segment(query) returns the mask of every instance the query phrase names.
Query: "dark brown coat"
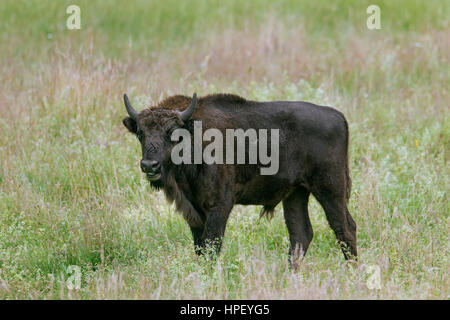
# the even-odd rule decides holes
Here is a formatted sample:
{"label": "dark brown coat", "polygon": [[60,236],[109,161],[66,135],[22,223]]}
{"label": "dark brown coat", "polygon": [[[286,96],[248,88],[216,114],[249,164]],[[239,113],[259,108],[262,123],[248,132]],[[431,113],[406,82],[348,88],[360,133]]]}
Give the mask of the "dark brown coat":
{"label": "dark brown coat", "polygon": [[[276,205],[282,202],[291,245],[290,258],[297,258],[305,254],[314,235],[308,215],[308,200],[311,192],[325,210],[326,216],[340,243],[346,258],[357,257],[356,236],[356,225],[347,208],[347,201],[350,195],[351,185],[348,163],[349,130],[347,122],[343,114],[335,109],[298,101],[284,101],[262,102],[250,101],[238,96],[226,94],[207,95],[199,99],[193,116],[183,123],[178,112],[186,109],[191,102],[191,97],[177,95],[168,98],[156,105],[140,112],[135,120],[129,117],[124,119],[124,125],[140,138],[144,159],[154,159],[161,163],[161,179],[151,182],[152,186],[164,191],[169,201],[173,201],[190,226],[198,254],[208,241],[214,243],[219,251],[228,218],[234,204],[263,205],[262,215],[271,215]],[[279,162],[280,166],[277,174],[270,176],[260,175],[260,165],[192,164],[173,165],[170,158],[170,152],[175,142],[170,141],[170,133],[176,128],[184,127],[192,133],[194,120],[202,120],[203,131],[209,128],[217,128],[225,134],[225,129],[280,129]]]}

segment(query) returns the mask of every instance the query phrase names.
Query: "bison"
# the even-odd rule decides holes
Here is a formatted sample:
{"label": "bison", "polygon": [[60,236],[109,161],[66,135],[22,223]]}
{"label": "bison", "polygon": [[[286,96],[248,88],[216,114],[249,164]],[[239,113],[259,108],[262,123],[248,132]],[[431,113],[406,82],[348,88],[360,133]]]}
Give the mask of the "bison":
{"label": "bison", "polygon": [[[170,96],[155,106],[138,112],[134,109],[125,94],[124,101],[128,117],[123,119],[124,126],[140,140],[142,151],[141,170],[145,173],[153,188],[163,190],[169,202],[173,202],[188,224],[193,236],[195,252],[201,255],[208,244],[219,254],[228,218],[234,205],[263,205],[261,216],[271,217],[277,204],[282,202],[285,220],[290,240],[289,258],[292,266],[305,254],[313,237],[313,232],[308,212],[308,201],[311,193],[323,207],[330,226],[334,232],[346,259],[357,259],[356,225],[347,207],[351,186],[348,161],[349,133],[347,120],[342,113],[333,108],[300,101],[283,101],[263,102],[251,101],[233,94],[213,94],[198,98],[195,93],[192,98],[181,95]],[[186,163],[176,164],[171,160],[171,151],[177,143],[170,138],[174,130],[183,128],[193,135],[194,121],[201,121],[204,128],[215,128],[224,134],[226,129],[279,129],[279,171],[272,175],[262,175],[259,169],[263,166],[259,161],[255,164]]]}

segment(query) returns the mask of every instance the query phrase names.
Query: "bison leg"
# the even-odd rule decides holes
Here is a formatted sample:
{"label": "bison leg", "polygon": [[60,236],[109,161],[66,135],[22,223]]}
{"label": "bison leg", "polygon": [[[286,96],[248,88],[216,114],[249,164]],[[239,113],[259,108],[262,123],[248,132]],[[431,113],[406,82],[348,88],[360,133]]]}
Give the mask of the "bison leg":
{"label": "bison leg", "polygon": [[218,255],[220,251],[224,234],[225,233],[226,225],[231,209],[231,208],[226,210],[222,209],[211,211],[206,215],[205,227],[202,238],[203,244],[204,246],[208,245],[211,250],[210,254]]}
{"label": "bison leg", "polygon": [[193,236],[195,252],[197,255],[201,255],[202,254],[202,250],[204,246],[204,242],[202,238],[202,237],[204,230],[204,226],[198,227],[193,227],[191,226],[190,228]]}
{"label": "bison leg", "polygon": [[284,216],[290,239],[290,243],[289,258],[292,269],[296,270],[298,266],[298,260],[305,255],[313,236],[313,230],[310,221],[308,211],[308,201],[310,192],[304,188],[298,188],[285,199],[283,201]]}
{"label": "bison leg", "polygon": [[339,188],[323,188],[317,191],[313,191],[313,193],[323,208],[330,226],[333,230],[344,254],[345,259],[356,259],[357,255],[356,234],[356,224],[348,210],[345,195],[345,187]]}

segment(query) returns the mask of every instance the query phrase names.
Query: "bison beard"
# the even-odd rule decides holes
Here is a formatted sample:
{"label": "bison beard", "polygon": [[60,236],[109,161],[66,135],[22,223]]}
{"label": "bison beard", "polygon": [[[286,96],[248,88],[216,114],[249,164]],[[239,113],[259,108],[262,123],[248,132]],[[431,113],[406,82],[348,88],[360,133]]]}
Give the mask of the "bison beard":
{"label": "bison beard", "polygon": [[[215,94],[196,99],[178,95],[167,98],[157,105],[140,112],[134,110],[125,95],[125,105],[129,116],[122,121],[129,131],[137,135],[141,143],[144,160],[156,162],[161,168],[159,180],[149,180],[153,188],[163,190],[169,202],[174,202],[191,229],[196,253],[201,254],[207,244],[211,244],[215,252],[219,253],[227,221],[234,204],[253,205],[263,205],[261,215],[272,217],[275,206],[282,201],[285,220],[290,239],[289,257],[292,267],[296,268],[298,259],[304,256],[313,237],[313,232],[308,213],[308,202],[310,194],[314,195],[325,211],[326,217],[338,240],[346,259],[356,259],[357,254],[356,239],[356,225],[347,208],[351,185],[348,163],[348,150],[349,138],[348,125],[344,115],[335,109],[303,102],[288,101],[258,102],[227,94]],[[172,164],[169,153],[174,144],[168,137],[174,128],[184,128],[193,134],[193,120],[201,120],[204,129],[215,128],[224,133],[226,129],[279,129],[279,171],[274,175],[260,175],[261,164]]]}

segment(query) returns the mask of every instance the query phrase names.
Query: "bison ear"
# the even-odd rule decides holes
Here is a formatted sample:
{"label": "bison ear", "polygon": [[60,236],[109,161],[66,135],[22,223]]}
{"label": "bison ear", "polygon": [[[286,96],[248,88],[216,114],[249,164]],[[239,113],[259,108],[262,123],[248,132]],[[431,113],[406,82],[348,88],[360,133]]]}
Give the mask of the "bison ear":
{"label": "bison ear", "polygon": [[137,130],[137,125],[135,120],[130,117],[127,117],[123,119],[123,123],[124,125],[131,133],[136,134]]}

